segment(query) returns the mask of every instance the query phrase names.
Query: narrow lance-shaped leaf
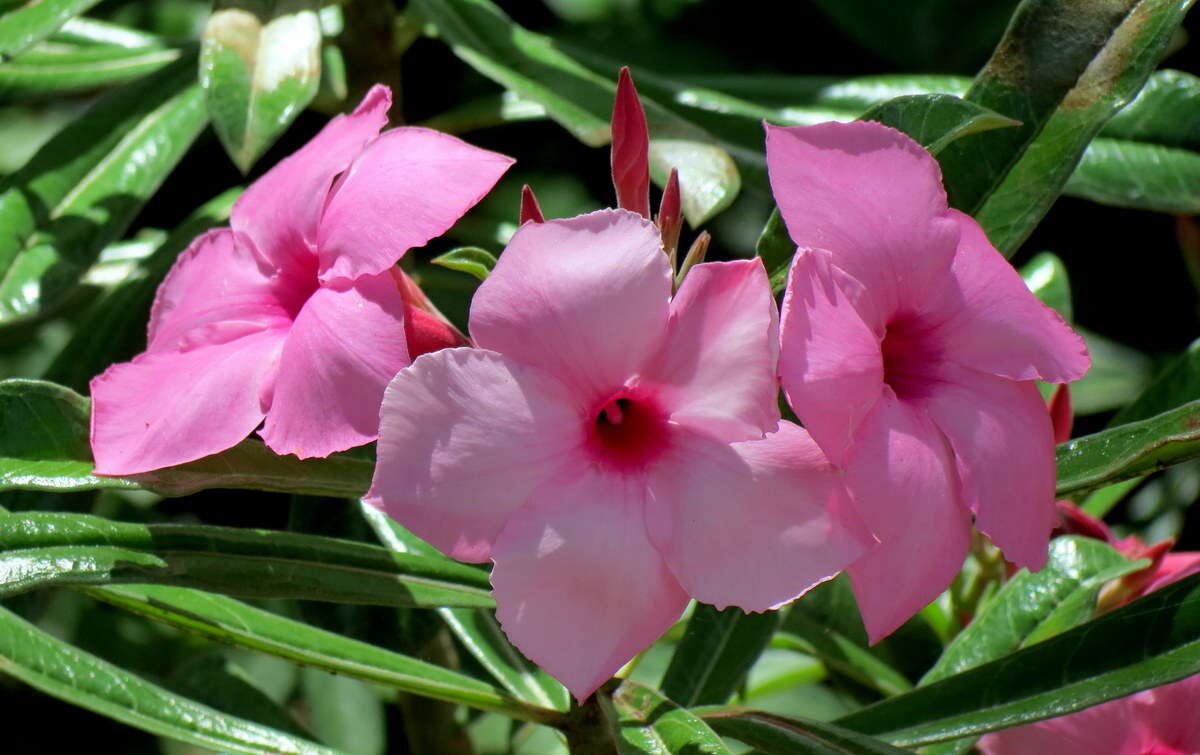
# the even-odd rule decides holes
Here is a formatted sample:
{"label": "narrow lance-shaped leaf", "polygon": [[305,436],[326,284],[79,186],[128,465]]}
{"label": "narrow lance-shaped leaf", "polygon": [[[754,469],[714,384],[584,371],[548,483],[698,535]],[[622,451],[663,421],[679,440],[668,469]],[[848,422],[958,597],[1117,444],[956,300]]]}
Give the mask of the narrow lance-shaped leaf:
{"label": "narrow lance-shaped leaf", "polygon": [[32,50],[9,62],[0,65],[0,101],[53,98],[123,84],[158,70],[182,56],[182,50],[169,48],[132,49],[110,45],[98,45],[75,49],[62,49],[58,47]]}
{"label": "narrow lance-shaped leaf", "polygon": [[876,736],[900,746],[910,747],[960,738],[1065,714],[1149,688],[1162,685],[1200,672],[1200,574],[1184,579],[1061,634],[1001,658],[858,711],[834,722],[838,725]]}
{"label": "narrow lance-shaped leaf", "polygon": [[731,698],[751,667],[766,647],[779,623],[779,613],[775,611],[749,614],[734,606],[721,610],[701,603],[696,608],[664,674],[661,686],[663,694],[683,706],[725,703]]}
{"label": "narrow lance-shaped leaf", "polygon": [[156,583],[192,587],[236,596],[286,598],[405,607],[463,606],[488,608],[493,605],[486,572],[442,557],[394,553],[380,547],[338,539],[298,533],[187,525],[148,525],[117,522],[87,515],[47,513],[0,514],[0,597],[39,587],[88,584]]}
{"label": "narrow lance-shaped leaf", "polygon": [[98,0],[32,0],[0,16],[0,63],[6,62],[56,31],[68,20],[97,4]]}
{"label": "narrow lance-shaped leaf", "polygon": [[1200,399],[1200,339],[1192,343],[1181,355],[1167,365],[1136,399],[1116,414],[1110,423],[1112,427],[1148,418],[1186,403]]}
{"label": "narrow lance-shaped leaf", "polygon": [[0,182],[0,326],[46,315],[73,291],[102,248],[119,238],[141,207],[179,161],[206,123],[201,91],[194,81],[194,60],[182,59],[144,80],[124,85],[58,133],[20,170]]}
{"label": "narrow lance-shaped leaf", "polygon": [[[486,279],[496,264],[496,257],[486,250],[479,247],[459,247],[432,259],[432,263],[451,269],[470,274],[482,281]],[[538,219],[532,222],[543,222]]]}
{"label": "narrow lance-shaped leaf", "polygon": [[1027,0],[1019,8],[1004,40],[969,92],[967,99],[1023,121],[1023,127],[968,138],[950,147],[942,161],[951,204],[975,216],[999,251],[1011,256],[1058,196],[1088,145],[1105,123],[1137,94],[1152,72],[1191,2],[1175,0]]}
{"label": "narrow lance-shaped leaf", "polygon": [[0,606],[0,671],[55,697],[149,732],[215,751],[245,753],[330,753],[334,752],[307,740],[223,713],[154,684],[51,636]]}
{"label": "narrow lance-shaped leaf", "polygon": [[738,708],[696,711],[704,722],[720,735],[736,739],[764,753],[787,755],[900,755],[907,752],[865,735],[827,723],[805,720]]}
{"label": "narrow lance-shaped leaf", "polygon": [[373,645],[355,640],[255,608],[231,598],[184,588],[147,585],[83,589],[87,594],[126,610],[173,625],[215,641],[270,654],[312,667],[423,696],[501,713],[520,720],[549,723],[559,720],[559,713],[519,702],[501,688],[460,673]]}
{"label": "narrow lance-shaped leaf", "polygon": [[650,181],[648,160],[649,146],[649,134],[645,114],[627,66],[620,70],[612,114],[611,171],[619,207],[635,212],[650,220],[649,187]]}
{"label": "narrow lance-shaped leaf", "polygon": [[201,52],[201,81],[215,129],[228,154],[245,173],[315,96],[320,85],[321,31],[316,0],[219,0],[204,30]]}

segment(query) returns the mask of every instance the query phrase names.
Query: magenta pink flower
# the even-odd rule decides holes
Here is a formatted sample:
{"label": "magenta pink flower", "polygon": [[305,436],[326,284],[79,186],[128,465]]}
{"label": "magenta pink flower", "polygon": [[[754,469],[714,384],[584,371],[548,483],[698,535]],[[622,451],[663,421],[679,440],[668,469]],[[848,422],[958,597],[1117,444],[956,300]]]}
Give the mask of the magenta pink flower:
{"label": "magenta pink flower", "polygon": [[406,308],[395,264],[407,250],[443,233],[493,186],[513,161],[426,128],[399,128],[380,134],[392,96],[386,87],[375,86],[351,115],[335,117],[313,140],[258,179],[234,205],[230,227],[200,235],[180,257],[160,287],[150,317],[147,350],[128,363],[116,364],[92,381],[92,445],[98,475],[132,474],[189,461],[230,448],[256,429],[274,452],[319,457],[373,440],[377,436],[378,410],[387,381],[411,360],[405,337]]}
{"label": "magenta pink flower", "polygon": [[1200,674],[1171,684],[1143,691],[1071,714],[984,735],[977,746],[986,755],[1028,755],[1034,753],[1091,753],[1109,755],[1193,755],[1200,752],[1200,717],[1196,713],[1200,692]]}
{"label": "magenta pink flower", "polygon": [[972,218],[948,207],[937,162],[909,137],[874,122],[767,129],[767,153],[772,188],[791,236],[798,245],[783,304],[780,369],[784,391],[800,419],[833,463],[842,467],[860,512],[881,543],[849,569],[869,637],[877,642],[941,592],[959,570],[969,549],[971,519],[1015,563],[1037,570],[1045,563],[1049,533],[1054,525],[1054,438],[1051,422],[1033,379],[1060,382],[1078,379],[1090,365],[1084,341],[1033,296]]}
{"label": "magenta pink flower", "polygon": [[608,209],[574,218],[523,224],[472,301],[470,332],[480,349],[451,349],[425,355],[395,376],[384,398],[375,477],[367,500],[458,560],[494,562],[492,582],[503,629],[523,652],[562,681],[581,701],[676,620],[689,598],[760,611],[790,600],[843,568],[873,542],[854,513],[842,483],[803,429],[779,420],[776,398],[777,316],[764,268],[757,260],[696,265],[672,300],[670,268],[656,226],[633,212]]}

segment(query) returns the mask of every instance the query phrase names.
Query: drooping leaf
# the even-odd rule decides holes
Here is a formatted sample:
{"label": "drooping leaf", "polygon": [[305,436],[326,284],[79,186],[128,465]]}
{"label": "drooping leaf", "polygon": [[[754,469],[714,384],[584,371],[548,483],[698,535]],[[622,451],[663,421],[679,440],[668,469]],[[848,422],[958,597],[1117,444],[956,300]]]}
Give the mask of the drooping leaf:
{"label": "drooping leaf", "polygon": [[[484,75],[524,99],[539,103],[550,117],[587,145],[600,147],[611,141],[610,114],[614,100],[617,65],[601,74],[578,61],[553,40],[517,25],[491,0],[414,0],[414,5],[462,60]],[[729,206],[740,191],[743,171],[764,171],[760,149],[752,151],[717,139],[702,127],[682,118],[645,95],[642,100],[650,131],[650,172],[655,183],[664,187],[672,168],[678,169],[684,215],[694,227]]]}
{"label": "drooping leaf", "polygon": [[442,557],[395,553],[379,547],[346,540],[288,532],[190,525],[124,523],[85,515],[33,512],[0,515],[0,597],[48,585],[154,583],[193,587],[234,596],[288,598],[377,605],[429,607],[442,606],[492,607],[486,572]]}
{"label": "drooping leaf", "polygon": [[1057,446],[1057,495],[1061,497],[1075,496],[1122,480],[1141,476],[1156,470],[1200,456],[1200,401],[1194,401],[1148,419],[1132,422],[1078,438]]}
{"label": "drooping leaf", "polygon": [[170,48],[131,49],[112,45],[99,45],[75,49],[56,47],[36,48],[6,63],[0,64],[0,102],[33,99],[45,99],[119,85],[144,76],[158,70],[181,57],[182,50]]}
{"label": "drooping leaf", "polygon": [[432,259],[432,263],[470,274],[481,280],[485,280],[496,264],[496,257],[486,250],[479,247],[467,246],[469,247],[459,247]]}
{"label": "drooping leaf", "polygon": [[731,698],[751,667],[766,647],[779,623],[779,613],[775,611],[748,614],[733,606],[720,611],[710,605],[699,604],[695,609],[662,680],[661,688],[664,695],[686,707],[711,704],[723,704]]}
{"label": "drooping leaf", "polygon": [[839,719],[835,724],[879,737],[897,745],[910,747],[955,739],[1065,714],[1200,672],[1200,574],[1182,580],[1063,633],[1003,657],[879,703]]}
{"label": "drooping leaf", "polygon": [[215,131],[231,158],[243,172],[248,172],[258,158],[284,131],[317,93],[321,78],[321,29],[317,12],[321,4],[314,0],[220,0],[215,6],[202,35],[200,78]]}
{"label": "drooping leaf", "polygon": [[720,735],[736,739],[768,755],[901,755],[904,751],[865,735],[827,723],[811,721],[756,711],[735,708],[700,712],[701,719]]}
{"label": "drooping leaf", "polygon": [[68,296],[105,246],[119,238],[141,207],[185,153],[206,123],[201,91],[195,81],[194,60],[183,58],[145,79],[130,83],[110,94],[48,141],[23,168],[0,182],[0,326],[40,317],[50,312]]}
{"label": "drooping leaf", "polygon": [[56,31],[67,21],[94,6],[100,0],[36,0],[32,2],[25,2],[19,7],[0,15],[0,63],[6,62]]}
{"label": "drooping leaf", "polygon": [[1005,37],[965,98],[1021,121],[1023,126],[975,135],[951,145],[940,158],[951,204],[975,216],[998,249],[1011,257],[1059,195],[1089,143],[1109,119],[1138,93],[1154,68],[1191,3],[1172,0],[1027,0],[1018,7]]}
{"label": "drooping leaf", "polygon": [[83,589],[87,594],[126,610],[176,626],[218,642],[267,653],[315,668],[437,699],[501,713],[522,720],[546,723],[557,720],[557,713],[518,702],[502,689],[472,677],[255,608],[231,598],[184,588],[148,585]]}
{"label": "drooping leaf", "polygon": [[55,697],[149,732],[215,751],[243,753],[330,753],[334,752],[313,742],[236,717],[195,702],[154,684],[49,635],[5,608],[0,607],[0,671]]}

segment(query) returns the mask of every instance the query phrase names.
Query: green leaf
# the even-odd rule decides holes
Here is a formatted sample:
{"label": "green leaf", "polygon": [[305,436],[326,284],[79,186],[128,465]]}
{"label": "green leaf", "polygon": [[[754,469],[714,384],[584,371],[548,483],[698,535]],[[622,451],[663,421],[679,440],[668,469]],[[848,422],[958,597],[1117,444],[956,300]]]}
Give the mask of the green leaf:
{"label": "green leaf", "polygon": [[0,326],[44,316],[65,300],[105,246],[119,238],[144,203],[176,165],[206,123],[201,93],[194,80],[194,59],[181,59],[147,78],[116,90],[58,133],[40,149],[25,167],[0,182]]}
{"label": "green leaf", "polygon": [[109,45],[64,49],[58,46],[32,50],[9,62],[0,65],[0,101],[51,98],[118,85],[147,75],[180,58],[182,50],[166,48],[133,49]]}
{"label": "green leaf", "polygon": [[[491,611],[444,607],[438,609],[439,614],[462,645],[497,681],[517,699],[539,707],[565,711],[570,705],[569,694],[563,685],[530,662],[509,642]],[[378,509],[364,502],[359,503],[364,517],[382,543],[394,552],[428,556],[441,555],[437,550],[414,535]]]}
{"label": "green leaf", "polygon": [[1002,657],[1022,647],[1047,638],[1050,631],[1060,632],[1091,618],[1099,588],[1109,581],[1148,565],[1145,561],[1132,563],[1105,542],[1074,536],[1064,536],[1051,541],[1048,564],[1035,574],[1023,569],[1006,583],[948,646],[936,665],[927,672],[919,684],[925,685]]}
{"label": "green leaf", "polygon": [[1200,399],[1200,339],[1190,344],[1187,350],[1164,368],[1135,400],[1116,414],[1110,423],[1113,427],[1131,422],[1145,419],[1177,407],[1185,403]]}
{"label": "green leaf", "polygon": [[[704,721],[651,688],[626,679],[614,692],[612,698],[612,711],[605,711],[610,715],[615,714],[616,721],[609,721],[617,744],[617,752],[623,755],[657,755],[661,753],[694,753],[698,755],[728,755],[729,751],[721,739]],[[602,706],[608,704],[604,693],[600,693]]]}
{"label": "green leaf", "polygon": [[970,736],[1065,714],[1200,672],[1200,574],[1175,583],[1073,629],[999,659],[876,704],[842,718],[834,723],[908,747]]}
{"label": "green leaf", "polygon": [[98,0],[34,0],[25,3],[20,7],[0,15],[0,63],[6,62],[56,31],[67,21],[97,4]]}
{"label": "green leaf", "polygon": [[1001,115],[973,102],[946,94],[924,94],[898,97],[876,105],[859,116],[858,120],[880,122],[902,131],[924,146],[934,156],[958,138],[995,129],[1020,126],[1019,122]]}
{"label": "green leaf", "polygon": [[249,673],[232,660],[218,652],[193,657],[176,666],[171,673],[169,684],[173,690],[198,702],[240,717],[304,739],[312,738],[313,734],[302,728],[284,708],[259,688]]}
{"label": "green leaf", "polygon": [[321,30],[317,12],[320,5],[316,0],[220,0],[209,19],[202,37],[200,77],[215,130],[230,157],[246,173],[316,95],[320,84]]}
{"label": "green leaf", "polygon": [[[583,64],[553,40],[517,25],[490,0],[414,0],[413,5],[460,58],[482,74],[524,99],[540,104],[549,116],[587,145],[599,147],[610,142],[610,117],[615,91],[616,65],[606,66],[603,75]],[[650,133],[650,163],[652,179],[663,187],[672,167],[678,167],[683,213],[694,227],[729,206],[741,189],[741,173],[748,169],[762,173],[765,165],[759,148],[752,150],[717,139],[705,129],[682,118],[653,99],[642,96]]]}
{"label": "green leaf", "polygon": [[1111,119],[1098,137],[1092,141],[1063,192],[1114,206],[1186,214],[1200,213],[1200,130],[1196,126],[1200,112],[1200,78],[1180,71],[1163,70],[1154,73],[1135,99]]}
{"label": "green leaf", "polygon": [[82,45],[95,45],[114,46],[135,49],[161,48],[166,46],[163,38],[139,29],[120,25],[94,18],[79,16],[70,19],[51,36],[51,41]]}
{"label": "green leaf", "polygon": [[214,710],[147,681],[53,637],[0,606],[0,670],[52,696],[149,732],[215,751],[243,753],[328,753],[332,751],[306,740]]}
{"label": "green leaf", "polygon": [[773,642],[777,645],[813,655],[827,667],[875,690],[886,696],[901,694],[911,689],[912,685],[905,677],[861,644],[833,628],[822,624],[811,617],[793,610],[789,612],[784,624],[785,629],[778,634]]}
{"label": "green leaf", "polygon": [[1057,451],[1057,496],[1071,497],[1121,480],[1140,476],[1200,456],[1200,401],[1194,401],[1150,418],[1126,424],[1059,444]]}
{"label": "green leaf", "polygon": [[1036,255],[1020,269],[1020,273],[1027,287],[1045,304],[1055,310],[1068,322],[1073,321],[1073,310],[1070,284],[1066,269],[1060,258],[1050,252],[1043,252]]}
{"label": "green leaf", "polygon": [[157,583],[191,587],[237,596],[286,598],[407,607],[445,606],[489,607],[493,605],[486,572],[445,558],[391,552],[386,548],[333,538],[289,532],[189,525],[167,525],[122,523],[86,515],[47,513],[0,514],[0,597],[36,587],[63,584]]}
{"label": "green leaf", "polygon": [[259,440],[249,439],[224,452],[185,464],[124,478],[93,476],[88,430],[88,401],[67,388],[43,381],[12,379],[0,383],[0,490],[13,489],[72,492],[110,488],[148,490],[167,496],[179,496],[210,488],[241,488],[348,498],[360,497],[368,489],[375,462],[352,453],[335,454],[325,459],[300,460],[293,456],[277,456]]}
{"label": "green leaf", "polygon": [[383,701],[369,686],[358,680],[332,674],[312,668],[304,668],[301,673],[302,690],[310,712],[313,730],[323,742],[351,755],[383,755],[387,750],[386,721]]}
{"label": "green leaf", "polygon": [[1058,196],[1091,140],[1111,117],[1137,94],[1162,56],[1190,3],[1176,0],[1025,0],[1015,13],[1006,36],[967,94],[966,99],[1022,121],[1023,126],[969,137],[947,148],[940,158],[951,204],[976,217],[998,249],[1009,257],[1026,238]]}
{"label": "green leaf", "polygon": [[756,660],[766,647],[779,624],[779,613],[775,611],[748,614],[735,606],[720,610],[706,604],[698,603],[660,684],[663,694],[679,704],[688,707],[705,704],[723,704],[731,698]]}
{"label": "green leaf", "polygon": [[432,259],[431,262],[451,269],[471,274],[480,280],[486,279],[497,262],[496,257],[483,248],[471,246],[457,248]]}
{"label": "green leaf", "polygon": [[546,723],[558,720],[558,714],[516,701],[503,689],[460,673],[254,608],[231,598],[184,588],[147,585],[82,589],[89,595],[134,613],[165,622],[215,641],[270,654],[318,669],[436,699],[500,713],[521,720]]}
{"label": "green leaf", "polygon": [[756,256],[760,257],[769,274],[772,291],[777,294],[786,287],[791,262],[797,249],[796,245],[791,239],[777,206],[771,213],[756,243]]}
{"label": "green leaf", "polygon": [[145,327],[157,288],[178,256],[199,234],[227,221],[234,202],[240,196],[241,188],[225,191],[199,208],[186,219],[150,254],[139,260],[131,271],[118,283],[105,290],[77,319],[77,328],[44,374],[45,378],[78,391],[86,391],[91,378],[99,374],[110,364],[131,359],[145,348]]}
{"label": "green leaf", "polygon": [[720,735],[736,739],[768,755],[900,755],[907,752],[862,734],[827,723],[806,720],[756,711],[734,708],[700,712],[701,719]]}
{"label": "green leaf", "polygon": [[1071,384],[1072,402],[1077,414],[1083,415],[1112,410],[1126,405],[1140,395],[1151,380],[1153,366],[1149,357],[1134,349],[1077,326],[1076,331],[1084,337],[1093,364],[1083,378]]}

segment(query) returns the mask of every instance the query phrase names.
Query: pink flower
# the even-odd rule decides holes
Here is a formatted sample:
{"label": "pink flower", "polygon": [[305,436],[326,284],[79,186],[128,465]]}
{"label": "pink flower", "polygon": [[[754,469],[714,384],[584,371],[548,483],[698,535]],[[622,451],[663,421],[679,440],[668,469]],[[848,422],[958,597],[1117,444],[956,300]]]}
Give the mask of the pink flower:
{"label": "pink flower", "polygon": [[800,419],[833,463],[844,468],[854,501],[881,544],[848,569],[871,641],[879,641],[942,591],[959,571],[969,548],[971,519],[1012,561],[1036,571],[1046,562],[1048,536],[1054,524],[1054,437],[1048,413],[1033,380],[1061,382],[1078,379],[1090,365],[1083,340],[1032,295],[972,218],[948,207],[937,162],[907,136],[874,122],[767,129],[767,153],[772,188],[791,235],[798,245],[783,304],[780,368],[784,391]]}
{"label": "pink flower", "polygon": [[1143,691],[1071,714],[985,735],[977,745],[984,755],[1026,755],[1032,753],[1092,753],[1108,755],[1192,755],[1200,751],[1200,716],[1196,715],[1197,702],[1200,698],[1200,674],[1174,683]]}
{"label": "pink flower", "polygon": [[570,219],[523,224],[473,299],[470,332],[479,349],[450,349],[422,356],[396,376],[385,394],[375,477],[367,500],[452,556],[472,563],[491,560],[498,619],[513,642],[582,700],[675,621],[690,598],[759,611],[784,603],[845,567],[873,542],[855,515],[839,478],[802,428],[779,420],[776,398],[777,313],[760,261],[697,264],[671,299],[671,272],[656,226],[633,212],[608,209]]}
{"label": "pink flower", "polygon": [[92,381],[92,444],[98,475],[132,474],[189,461],[230,448],[256,429],[274,452],[318,457],[371,441],[377,436],[378,410],[387,381],[411,360],[404,332],[429,323],[423,313],[404,303],[395,264],[407,250],[443,233],[491,188],[513,160],[472,146],[452,137],[422,128],[397,128],[380,135],[392,97],[388,88],[376,85],[352,114],[334,118],[313,140],[258,179],[234,205],[230,227],[200,235],[180,257],[160,287],[150,316],[147,350],[128,363],[116,364]]}

